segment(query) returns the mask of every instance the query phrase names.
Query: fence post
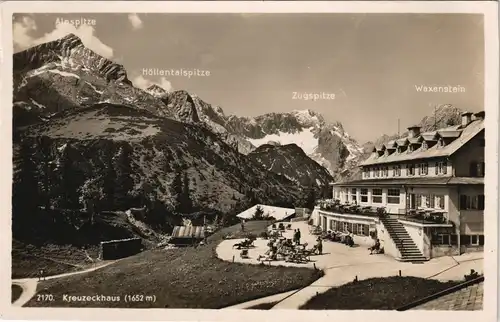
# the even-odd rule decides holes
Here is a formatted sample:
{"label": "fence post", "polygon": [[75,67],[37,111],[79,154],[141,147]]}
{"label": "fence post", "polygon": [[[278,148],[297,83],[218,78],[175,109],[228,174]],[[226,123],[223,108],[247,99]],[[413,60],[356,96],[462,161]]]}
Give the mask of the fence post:
{"label": "fence post", "polygon": [[401,278],[402,274],[401,270],[399,270],[399,271],[399,275]]}
{"label": "fence post", "polygon": [[233,254],[233,260],[232,258],[233,264],[235,260],[235,256]]}

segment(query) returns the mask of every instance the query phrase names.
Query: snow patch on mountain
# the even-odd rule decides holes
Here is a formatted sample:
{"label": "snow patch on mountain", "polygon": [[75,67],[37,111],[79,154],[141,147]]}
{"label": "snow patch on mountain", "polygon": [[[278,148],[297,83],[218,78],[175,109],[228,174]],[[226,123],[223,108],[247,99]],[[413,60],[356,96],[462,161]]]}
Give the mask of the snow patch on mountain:
{"label": "snow patch on mountain", "polygon": [[49,72],[61,75],[61,76],[72,77],[79,79],[81,77],[73,73],[62,71],[56,69],[48,70],[48,72]]}
{"label": "snow patch on mountain", "polygon": [[30,99],[30,100],[33,104],[41,109],[45,109],[47,108],[43,105],[37,102],[31,98]]}
{"label": "snow patch on mountain", "polygon": [[99,91],[95,86],[88,82],[85,83],[90,86],[95,92],[99,94],[103,94],[103,91]]}
{"label": "snow patch on mountain", "polygon": [[306,128],[301,131],[294,133],[278,132],[278,134],[271,134],[259,139],[255,139],[247,138],[247,140],[257,147],[261,145],[266,144],[270,141],[278,142],[282,145],[295,144],[301,148],[306,154],[310,154],[314,153],[316,148],[318,144],[318,140],[315,136],[314,131],[314,127],[309,127],[311,128]]}

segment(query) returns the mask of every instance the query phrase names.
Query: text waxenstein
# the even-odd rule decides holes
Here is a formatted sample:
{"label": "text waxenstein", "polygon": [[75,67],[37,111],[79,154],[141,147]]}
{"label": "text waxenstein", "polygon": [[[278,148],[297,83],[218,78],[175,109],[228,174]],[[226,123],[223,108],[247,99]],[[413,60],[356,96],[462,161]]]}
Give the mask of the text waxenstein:
{"label": "text waxenstein", "polygon": [[455,86],[448,85],[444,86],[431,86],[419,85],[415,85],[415,88],[417,92],[443,93],[461,93],[466,92],[465,88],[459,85]]}
{"label": "text waxenstein", "polygon": [[63,302],[117,302],[121,301],[120,296],[115,296],[95,295],[84,295],[80,296],[80,295],[77,296],[64,294],[62,298]]}
{"label": "text waxenstein", "polygon": [[183,69],[185,68],[177,69],[169,69],[149,68],[144,68],[142,69],[142,73],[143,75],[152,76],[178,76],[187,77],[189,78],[193,76],[210,76],[210,71],[197,69]]}

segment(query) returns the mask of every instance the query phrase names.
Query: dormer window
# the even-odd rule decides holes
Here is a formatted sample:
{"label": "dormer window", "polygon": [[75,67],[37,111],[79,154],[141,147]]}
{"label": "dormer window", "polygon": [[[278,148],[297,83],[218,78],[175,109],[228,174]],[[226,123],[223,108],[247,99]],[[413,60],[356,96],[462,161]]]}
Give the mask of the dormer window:
{"label": "dormer window", "polygon": [[421,146],[423,150],[424,150],[428,149],[428,145],[426,141],[423,141]]}

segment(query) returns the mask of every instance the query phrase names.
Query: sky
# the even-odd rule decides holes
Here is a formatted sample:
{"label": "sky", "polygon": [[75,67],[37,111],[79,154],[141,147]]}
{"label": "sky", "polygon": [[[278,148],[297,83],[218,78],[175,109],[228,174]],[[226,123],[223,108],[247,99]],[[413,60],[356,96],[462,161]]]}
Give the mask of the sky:
{"label": "sky", "polygon": [[[422,117],[432,114],[435,105],[448,104],[473,112],[484,110],[484,40],[482,15],[468,14],[408,14],[404,13],[382,14],[372,13],[246,14],[106,13],[48,14],[38,13],[13,16],[13,35],[15,52],[74,33],[81,38],[84,45],[103,56],[124,65],[131,81],[143,89],[155,83],[168,90],[186,90],[197,95],[208,103],[222,107],[226,114],[242,116],[255,116],[267,113],[309,109],[321,113],[327,121],[339,121],[350,135],[361,142],[372,140],[383,134],[396,134],[400,118],[401,130],[418,122]],[[149,75],[143,69],[170,70],[190,70],[200,75],[190,77],[179,75]],[[459,91],[454,93],[417,91],[422,86],[460,86]],[[60,23],[61,19],[88,20],[86,24],[75,25]],[[318,99],[306,99],[315,95]]]}

